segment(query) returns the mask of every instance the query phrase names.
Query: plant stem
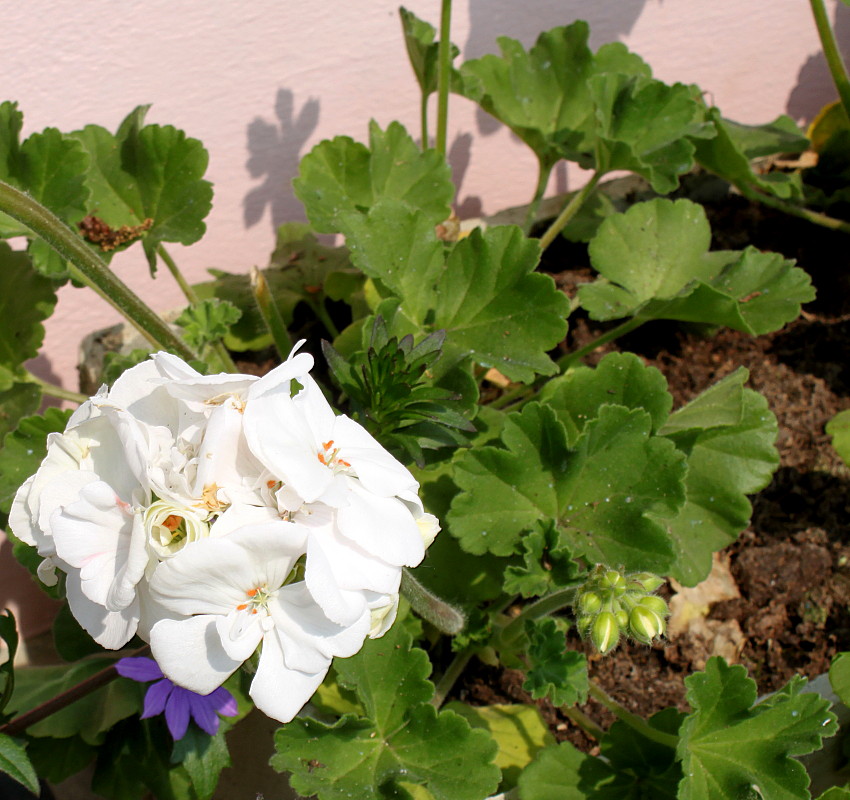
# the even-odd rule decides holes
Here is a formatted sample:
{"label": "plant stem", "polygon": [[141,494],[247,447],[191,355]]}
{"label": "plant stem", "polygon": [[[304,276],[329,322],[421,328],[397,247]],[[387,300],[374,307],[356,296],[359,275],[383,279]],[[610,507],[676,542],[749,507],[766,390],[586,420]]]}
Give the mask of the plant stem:
{"label": "plant stem", "polygon": [[311,298],[309,304],[318,318],[323,324],[330,335],[334,340],[338,337],[340,333],[327,311],[323,301]]}
{"label": "plant stem", "polygon": [[198,357],[180,338],[175,335],[164,321],[126,286],[74,231],[51,212],[26,194],[0,180],[0,209],[28,227],[74,266],[75,277],[93,288],[134,325],[156,347],[172,350],[188,360]]}
{"label": "plant stem", "polygon": [[413,610],[420,616],[445,634],[454,635],[462,631],[466,623],[465,615],[455,608],[424,587],[412,574],[408,569],[404,568],[402,572],[401,585],[401,592],[410,603]]}
{"label": "plant stem", "polygon": [[454,685],[471,659],[476,649],[471,645],[456,654],[449,666],[436,684],[434,696],[429,703],[439,710]]}
{"label": "plant stem", "polygon": [[597,348],[628,333],[644,324],[647,320],[637,316],[609,330],[579,349],[563,356],[557,361],[562,373],[566,372],[568,368],[585,356],[592,352]]}
{"label": "plant stem", "polygon": [[823,0],[810,0],[810,4],[827,63],[843,107],[848,119],[850,119],[850,81],[831,26]]}
{"label": "plant stem", "polygon": [[[118,674],[113,663],[76,685],[19,716],[0,726],[0,733],[12,736],[22,734],[26,729],[68,706],[112,681]],[[146,645],[129,654],[133,657],[148,655],[151,646]]]}
{"label": "plant stem", "polygon": [[69,401],[81,404],[89,399],[86,395],[72,391],[48,382],[42,379],[31,372],[27,371],[27,381],[38,385],[43,394],[60,399]]}
{"label": "plant stem", "polygon": [[575,706],[561,706],[559,710],[589,736],[598,741],[604,736],[605,732],[602,727],[586,714]]}
{"label": "plant stem", "polygon": [[292,349],[293,344],[283,319],[271,293],[265,277],[257,267],[253,267],[250,276],[251,287],[260,313],[272,337],[276,349],[282,361],[287,359]]}
{"label": "plant stem", "polygon": [[451,9],[451,0],[442,0],[441,7],[440,38],[438,48],[438,79],[437,126],[435,148],[441,155],[445,156],[447,149],[448,100],[451,76],[451,43],[450,39]]}
{"label": "plant stem", "polygon": [[589,196],[595,189],[597,184],[603,176],[602,172],[596,171],[586,185],[572,197],[561,213],[550,226],[540,239],[541,250],[545,250],[575,215]]}
{"label": "plant stem", "polygon": [[580,585],[581,581],[576,581],[575,586],[561,589],[526,606],[519,615],[510,621],[496,638],[497,646],[509,645],[521,635],[526,621],[537,619],[551,614],[572,603],[575,595],[576,586]]}
{"label": "plant stem", "polygon": [[589,694],[598,701],[622,721],[646,738],[663,745],[676,749],[679,741],[679,737],[664,732],[652,727],[645,720],[629,711],[608,695],[593,680],[589,680]]}
{"label": "plant stem", "polygon": [[424,92],[421,93],[420,108],[421,138],[421,147],[423,151],[428,149],[429,145],[428,122],[428,107],[429,95]]}
{"label": "plant stem", "polygon": [[546,189],[554,164],[546,165],[542,160],[538,160],[538,179],[534,195],[528,209],[523,226],[524,233],[528,235],[536,220],[538,210]]}
{"label": "plant stem", "polygon": [[807,208],[787,203],[779,198],[756,190],[749,186],[736,184],[736,188],[740,191],[743,196],[752,201],[761,203],[790,215],[799,217],[811,223],[830,229],[850,234],[850,223],[834,218],[822,213],[813,211]]}

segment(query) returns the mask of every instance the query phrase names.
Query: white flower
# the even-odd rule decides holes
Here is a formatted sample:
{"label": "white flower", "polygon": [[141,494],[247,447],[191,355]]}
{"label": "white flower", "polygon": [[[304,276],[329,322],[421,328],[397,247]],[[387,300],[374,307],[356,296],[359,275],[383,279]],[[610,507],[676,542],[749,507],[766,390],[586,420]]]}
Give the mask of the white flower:
{"label": "white flower", "polygon": [[349,626],[336,625],[323,614],[303,582],[286,583],[304,547],[306,531],[295,523],[279,521],[261,525],[248,525],[222,538],[211,538],[189,544],[177,556],[161,564],[151,580],[151,592],[156,601],[184,618],[157,622],[151,630],[151,649],[164,674],[177,684],[204,695],[217,687],[262,645],[259,664],[249,692],[256,705],[268,715],[283,722],[291,720],[321,683],[334,656],[350,656],[359,650],[372,625],[372,612],[368,608]]}

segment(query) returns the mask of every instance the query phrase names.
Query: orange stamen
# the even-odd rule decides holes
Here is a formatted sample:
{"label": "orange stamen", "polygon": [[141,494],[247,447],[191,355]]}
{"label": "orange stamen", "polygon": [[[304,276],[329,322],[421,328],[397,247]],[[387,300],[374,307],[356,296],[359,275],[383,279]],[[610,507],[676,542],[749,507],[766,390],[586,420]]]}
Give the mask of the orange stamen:
{"label": "orange stamen", "polygon": [[268,480],[267,483],[267,487],[270,489],[274,487],[276,485],[277,481],[273,480]]}
{"label": "orange stamen", "polygon": [[241,604],[236,607],[236,609],[241,611],[247,608],[247,604]]}
{"label": "orange stamen", "polygon": [[249,590],[248,589],[247,594],[250,597],[255,597],[258,591],[257,587],[253,589]]}
{"label": "orange stamen", "polygon": [[334,440],[329,440],[328,442],[324,443],[323,442],[323,447],[326,451],[327,450],[331,448],[334,442]]}
{"label": "orange stamen", "polygon": [[178,528],[180,524],[183,520],[182,517],[175,515],[170,515],[163,521],[162,525],[168,529],[169,531],[174,532]]}
{"label": "orange stamen", "polygon": [[350,463],[342,459],[338,459],[337,463],[345,467],[351,467]]}
{"label": "orange stamen", "polygon": [[318,460],[324,465],[326,465],[326,462],[323,454],[318,452],[317,456]]}

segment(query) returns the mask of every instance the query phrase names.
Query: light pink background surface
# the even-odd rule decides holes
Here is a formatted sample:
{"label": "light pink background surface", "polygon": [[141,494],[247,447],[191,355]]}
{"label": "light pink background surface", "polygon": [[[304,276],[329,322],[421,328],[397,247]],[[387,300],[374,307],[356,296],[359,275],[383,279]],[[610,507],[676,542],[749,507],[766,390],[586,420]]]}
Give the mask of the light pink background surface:
{"label": "light pink background surface", "polygon": [[[203,142],[210,152],[209,177],[216,192],[205,239],[191,248],[168,247],[191,281],[204,279],[207,266],[239,272],[266,262],[277,223],[304,217],[289,188],[300,156],[322,139],[343,133],[364,141],[369,117],[384,126],[396,118],[418,137],[418,90],[408,65],[395,3],[370,0],[207,2],[180,0],[115,1],[111,0],[30,0],[5,7],[0,59],[3,99],[17,100],[24,113],[25,135],[52,125],[68,131],[93,122],[113,129],[135,105],[152,103],[147,121],[175,125]],[[594,0],[454,0],[452,39],[467,59],[497,51],[496,36],[509,35],[530,46],[540,31],[582,18],[590,22],[592,47],[620,39],[645,59],[663,81],[697,83],[726,116],[747,123],[764,122],[783,112],[804,121],[834,95],[806,0]],[[472,216],[529,201],[535,182],[534,156],[506,131],[462,99],[451,98],[449,138],[461,216]],[[32,368],[46,378],[75,389],[79,341],[87,332],[118,322],[118,314],[90,292],[64,287],[56,314],[48,322],[44,351]],[[166,273],[152,282],[139,247],[114,259],[115,271],[158,311],[179,305],[182,297]],[[22,600],[27,577],[8,578],[0,565],[0,608],[9,605],[23,612],[25,626],[38,617],[37,608]],[[419,16],[437,25],[439,0],[408,0],[407,6]],[[561,170],[553,178],[552,190],[574,189],[584,180],[579,170]],[[850,43],[850,10],[838,4],[836,26],[839,39]],[[8,544],[0,544],[0,562],[8,560]]]}

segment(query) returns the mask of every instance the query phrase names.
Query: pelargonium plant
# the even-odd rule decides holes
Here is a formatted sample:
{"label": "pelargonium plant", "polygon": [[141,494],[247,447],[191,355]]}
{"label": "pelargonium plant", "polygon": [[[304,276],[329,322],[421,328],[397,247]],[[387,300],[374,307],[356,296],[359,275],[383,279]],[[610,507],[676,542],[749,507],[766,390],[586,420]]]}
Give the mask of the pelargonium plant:
{"label": "pelargonium plant", "polygon": [[[12,614],[0,615],[0,633],[12,657],[0,666],[0,768],[33,791],[92,765],[94,792],[117,799],[211,799],[243,717],[254,707],[279,722],[271,763],[302,796],[455,800],[638,797],[700,799],[809,797],[808,776],[798,760],[838,730],[828,702],[796,680],[761,703],[744,668],[717,657],[686,679],[688,714],[671,707],[644,721],[610,697],[592,677],[597,660],[619,648],[660,647],[667,630],[666,578],[692,587],[708,576],[714,553],[734,541],[751,519],[750,495],[767,486],[777,465],[775,417],[739,367],[676,409],[662,373],[626,351],[583,363],[592,352],[653,320],[673,320],[709,331],[725,326],[755,337],[784,327],[814,295],[808,275],[784,256],[756,249],[718,250],[703,206],[669,196],[691,169],[711,170],[746,195],[833,229],[848,230],[812,173],[758,171],[754,158],[804,150],[810,142],[790,118],[748,127],[725,119],[695,86],[663,83],[639,56],[614,43],[592,50],[582,21],[542,33],[532,48],[503,37],[500,54],[460,62],[449,37],[450,3],[444,0],[440,32],[402,8],[402,32],[421,93],[422,129],[418,143],[399,123],[369,126],[367,145],[345,136],[322,142],[303,158],[294,186],[309,222],[283,225],[268,268],[187,285],[165,244],[197,242],[212,200],[203,145],[172,127],[147,124],[140,105],[112,132],[94,124],[67,134],[52,128],[19,141],[23,115],[14,102],[0,103],[0,237],[26,237],[25,250],[0,243],[0,299],[17,312],[0,315],[0,508],[19,559],[63,606],[53,629],[61,665],[14,668],[17,635]],[[458,223],[449,204],[456,193],[445,156],[448,97],[458,93],[510,128],[538,157],[537,189],[519,225]],[[55,387],[28,372],[61,285],[70,280],[109,299],[148,340],[149,348],[110,354],[92,397]],[[140,244],[152,270],[163,264],[187,294],[174,330],[124,286],[107,266],[114,253]],[[462,675],[521,669],[529,703],[471,705],[459,687]],[[565,237],[585,244],[594,276],[568,298],[541,267]],[[552,169],[565,159],[590,170],[589,182],[555,207],[543,197]],[[642,179],[634,202],[625,206],[601,180],[617,170]],[[565,336],[573,313],[595,325],[596,338],[571,350]],[[591,696],[618,718],[607,730],[582,707]],[[557,735],[572,725],[598,744],[582,750]],[[831,678],[846,698],[848,660],[838,655]],[[259,377],[234,362],[264,362],[272,351],[278,363]],[[76,408],[36,413],[44,395],[64,399]],[[435,92],[438,112],[433,149],[426,111]]]}

